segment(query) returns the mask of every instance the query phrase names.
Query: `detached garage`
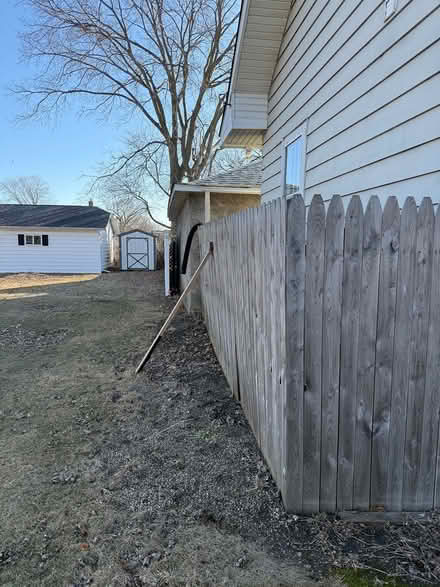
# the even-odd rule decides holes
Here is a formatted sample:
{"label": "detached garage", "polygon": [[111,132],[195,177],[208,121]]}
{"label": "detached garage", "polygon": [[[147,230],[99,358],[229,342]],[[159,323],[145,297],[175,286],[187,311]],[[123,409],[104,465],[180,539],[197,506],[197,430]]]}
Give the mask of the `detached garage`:
{"label": "detached garage", "polygon": [[156,237],[151,233],[138,230],[133,230],[119,234],[120,244],[120,270],[154,270],[156,267]]}
{"label": "detached garage", "polygon": [[29,205],[0,204],[0,273],[18,273],[27,272],[50,273],[100,273],[113,262],[112,226],[109,213],[91,204],[89,206]]}

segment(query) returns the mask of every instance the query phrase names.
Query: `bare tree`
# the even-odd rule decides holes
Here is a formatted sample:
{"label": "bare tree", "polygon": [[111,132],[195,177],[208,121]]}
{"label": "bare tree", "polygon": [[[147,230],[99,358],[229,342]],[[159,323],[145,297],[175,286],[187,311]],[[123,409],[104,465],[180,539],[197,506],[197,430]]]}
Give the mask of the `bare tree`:
{"label": "bare tree", "polygon": [[203,175],[207,176],[212,174],[216,174],[241,167],[262,159],[262,151],[259,149],[229,149],[215,148],[213,150],[208,164],[204,171]]}
{"label": "bare tree", "polygon": [[170,184],[199,178],[208,162],[226,97],[221,94],[229,77],[237,16],[238,0],[23,0],[31,15],[31,22],[22,36],[24,57],[42,62],[43,68],[32,85],[18,86],[15,90],[30,102],[27,116],[53,114],[71,98],[84,97],[84,109],[107,115],[116,110],[119,114],[125,106],[127,115],[139,114],[144,132],[131,139],[126,151],[114,160],[109,174],[116,174],[128,166],[141,167],[158,189],[167,194]]}
{"label": "bare tree", "polygon": [[146,192],[142,174],[136,174],[130,173],[126,170],[122,170],[121,172],[104,178],[98,183],[92,183],[92,189],[97,197],[118,222],[120,230],[123,231],[136,227],[145,229],[146,226],[151,230],[157,225],[170,228],[156,219],[152,215],[150,200],[155,198],[150,196]]}
{"label": "bare tree", "polygon": [[24,176],[23,177],[11,178],[0,182],[0,192],[4,194],[9,201],[19,204],[39,204],[47,200],[49,193],[49,186],[40,176]]}

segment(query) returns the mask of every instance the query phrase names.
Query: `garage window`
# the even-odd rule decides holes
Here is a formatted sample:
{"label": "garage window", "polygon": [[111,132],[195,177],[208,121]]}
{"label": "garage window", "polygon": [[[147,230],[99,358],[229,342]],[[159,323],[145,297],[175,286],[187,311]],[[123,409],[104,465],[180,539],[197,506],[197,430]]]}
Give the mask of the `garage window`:
{"label": "garage window", "polygon": [[21,246],[27,245],[38,246],[49,246],[49,240],[48,235],[30,235],[18,234],[18,245]]}

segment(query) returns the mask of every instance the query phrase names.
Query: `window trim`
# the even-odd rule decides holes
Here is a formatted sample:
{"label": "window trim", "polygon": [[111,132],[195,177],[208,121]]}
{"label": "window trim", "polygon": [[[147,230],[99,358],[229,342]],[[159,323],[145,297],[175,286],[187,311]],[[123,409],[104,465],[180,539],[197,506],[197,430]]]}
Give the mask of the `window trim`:
{"label": "window trim", "polygon": [[[40,233],[17,233],[17,246],[34,247],[49,247],[49,242],[48,235]],[[47,245],[43,244],[43,237],[47,237]],[[23,236],[23,244],[20,244],[19,239],[20,236]],[[39,237],[40,241],[39,243],[35,243],[35,237]],[[31,243],[26,242],[28,238],[32,239]]]}
{"label": "window trim", "polygon": [[300,189],[299,193],[304,197],[305,182],[306,164],[307,129],[308,121],[307,121],[284,137],[281,147],[282,151],[281,155],[282,191],[282,197],[290,197],[294,194],[286,194],[286,172],[287,152],[287,148],[298,139],[302,137],[303,141],[303,148],[301,156],[301,172],[299,185]]}

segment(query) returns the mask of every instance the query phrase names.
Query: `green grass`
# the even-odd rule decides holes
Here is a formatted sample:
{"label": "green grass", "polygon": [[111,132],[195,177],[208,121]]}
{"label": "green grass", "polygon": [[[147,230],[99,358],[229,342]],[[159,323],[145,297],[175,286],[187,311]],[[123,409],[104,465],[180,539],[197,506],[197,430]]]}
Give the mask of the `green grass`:
{"label": "green grass", "polygon": [[375,585],[387,585],[391,587],[407,587],[407,584],[400,581],[399,580],[381,573],[377,573],[373,571],[361,569],[341,569],[334,572],[333,576],[341,580],[346,587],[369,587]]}

